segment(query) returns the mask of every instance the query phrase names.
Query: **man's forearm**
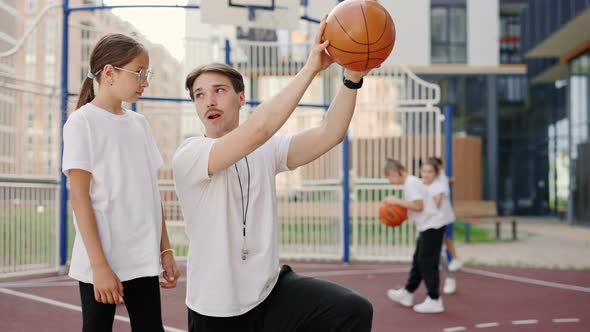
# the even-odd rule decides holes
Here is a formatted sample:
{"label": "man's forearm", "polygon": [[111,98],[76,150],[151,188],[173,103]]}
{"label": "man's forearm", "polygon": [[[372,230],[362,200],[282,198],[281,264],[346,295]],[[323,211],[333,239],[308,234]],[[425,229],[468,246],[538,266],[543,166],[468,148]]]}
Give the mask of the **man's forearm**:
{"label": "man's forearm", "polygon": [[357,94],[357,90],[350,89],[345,87],[341,87],[331,104],[326,115],[324,124],[325,126],[324,137],[333,147],[342,141],[347,131],[354,113]]}

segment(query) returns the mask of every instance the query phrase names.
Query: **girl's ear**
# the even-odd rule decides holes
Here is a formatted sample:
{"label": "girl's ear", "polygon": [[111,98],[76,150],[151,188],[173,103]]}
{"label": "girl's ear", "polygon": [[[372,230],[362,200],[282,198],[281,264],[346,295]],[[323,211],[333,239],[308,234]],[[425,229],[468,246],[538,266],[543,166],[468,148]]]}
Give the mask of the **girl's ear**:
{"label": "girl's ear", "polygon": [[102,69],[101,74],[104,79],[103,83],[104,82],[110,83],[112,81],[115,71],[114,67],[110,64],[106,64]]}

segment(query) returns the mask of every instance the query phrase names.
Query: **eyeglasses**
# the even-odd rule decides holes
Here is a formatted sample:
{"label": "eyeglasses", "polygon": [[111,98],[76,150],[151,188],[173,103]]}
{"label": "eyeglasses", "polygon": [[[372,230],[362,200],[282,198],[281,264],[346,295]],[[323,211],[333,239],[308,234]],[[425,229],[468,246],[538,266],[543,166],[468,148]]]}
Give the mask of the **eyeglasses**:
{"label": "eyeglasses", "polygon": [[149,84],[150,83],[153,76],[153,71],[150,69],[141,69],[138,71],[134,71],[114,66],[116,69],[130,73],[132,73],[138,76],[138,84],[141,84],[141,82],[145,81]]}

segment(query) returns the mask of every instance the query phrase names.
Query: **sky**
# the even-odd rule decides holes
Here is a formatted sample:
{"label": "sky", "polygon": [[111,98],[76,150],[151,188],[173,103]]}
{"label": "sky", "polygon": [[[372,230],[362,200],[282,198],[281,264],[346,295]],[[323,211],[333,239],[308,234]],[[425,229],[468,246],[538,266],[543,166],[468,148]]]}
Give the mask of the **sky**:
{"label": "sky", "polygon": [[[114,9],[113,13],[137,27],[138,31],[146,37],[151,42],[164,45],[171,54],[177,59],[181,61],[184,56],[185,24],[185,10],[172,8],[125,8],[123,9]],[[187,0],[170,1],[166,0],[155,1],[153,0],[104,0],[104,5],[147,5],[151,4],[182,5],[187,5]]]}

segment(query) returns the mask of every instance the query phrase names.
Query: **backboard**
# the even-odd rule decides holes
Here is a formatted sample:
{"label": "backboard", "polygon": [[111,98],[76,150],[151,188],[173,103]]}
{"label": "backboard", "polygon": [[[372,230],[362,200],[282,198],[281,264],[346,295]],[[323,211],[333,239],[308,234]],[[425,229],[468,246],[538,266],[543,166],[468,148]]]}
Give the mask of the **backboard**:
{"label": "backboard", "polygon": [[300,0],[201,0],[201,6],[202,22],[212,24],[222,24],[253,28],[278,29],[294,29],[298,28],[300,15]]}

